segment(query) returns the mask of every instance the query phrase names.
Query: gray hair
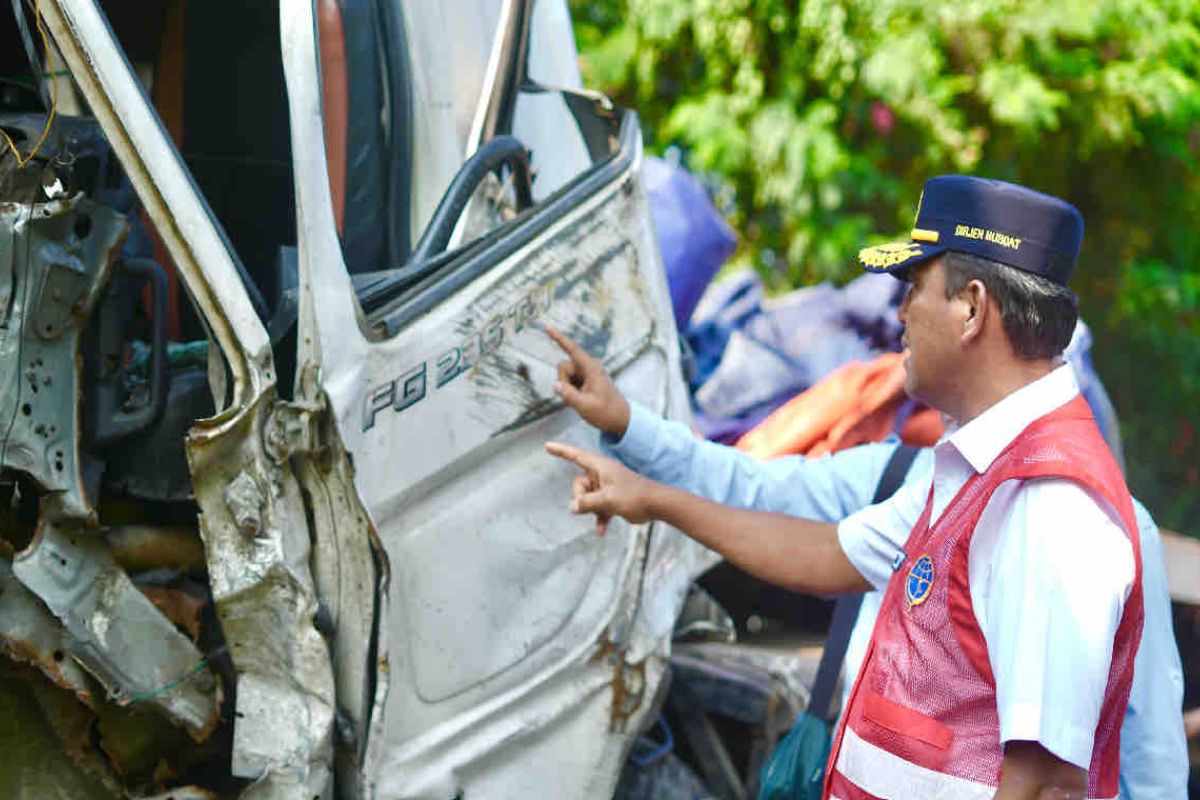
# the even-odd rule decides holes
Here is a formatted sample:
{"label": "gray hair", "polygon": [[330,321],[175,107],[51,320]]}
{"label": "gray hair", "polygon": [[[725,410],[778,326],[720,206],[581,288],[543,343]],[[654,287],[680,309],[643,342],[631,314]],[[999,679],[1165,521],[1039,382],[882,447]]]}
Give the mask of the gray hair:
{"label": "gray hair", "polygon": [[1006,335],[1017,356],[1028,361],[1060,356],[1070,341],[1078,316],[1078,298],[1072,291],[1037,275],[975,255],[950,250],[943,258],[946,294],[950,298],[962,291],[971,280],[979,280],[997,301]]}

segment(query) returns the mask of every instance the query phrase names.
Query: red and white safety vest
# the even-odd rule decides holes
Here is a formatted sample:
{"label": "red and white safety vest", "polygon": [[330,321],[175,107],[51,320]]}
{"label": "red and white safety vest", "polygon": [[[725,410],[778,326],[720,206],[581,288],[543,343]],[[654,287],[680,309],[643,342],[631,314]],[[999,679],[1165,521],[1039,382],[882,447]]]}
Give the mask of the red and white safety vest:
{"label": "red and white safety vest", "polygon": [[906,546],[906,560],[887,587],[872,639],[831,751],[824,796],[838,800],[955,800],[992,799],[999,784],[1003,756],[994,682],[985,640],[974,615],[968,577],[968,554],[976,523],[996,488],[1006,480],[1053,477],[1069,479],[1093,491],[1117,509],[1132,543],[1136,577],[1115,636],[1111,667],[1093,747],[1088,784],[1088,798],[1114,798],[1118,795],[1119,736],[1132,682],[1134,657],[1141,637],[1143,614],[1140,550],[1131,499],[1119,469],[1106,446],[1082,397],[1077,398],[1030,424],[983,473],[970,478],[934,525],[930,525],[932,492]]}

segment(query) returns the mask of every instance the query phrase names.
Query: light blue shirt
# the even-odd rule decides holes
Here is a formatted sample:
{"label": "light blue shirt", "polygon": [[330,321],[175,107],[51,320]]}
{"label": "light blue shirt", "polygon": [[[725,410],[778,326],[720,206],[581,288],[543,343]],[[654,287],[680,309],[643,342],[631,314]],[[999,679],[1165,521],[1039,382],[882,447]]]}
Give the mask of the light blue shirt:
{"label": "light blue shirt", "polygon": [[[835,523],[869,504],[896,443],[869,444],[814,459],[792,456],[761,462],[734,448],[697,439],[687,425],[661,419],[633,402],[627,433],[618,441],[602,436],[602,447],[632,469],[656,481],[670,484],[711,500],[736,507],[775,512]],[[1142,556],[1145,617],[1142,641],[1136,658],[1133,684],[1121,734],[1120,797],[1129,800],[1168,800],[1187,798],[1188,756],[1182,721],[1183,673],[1172,624],[1169,592],[1158,529],[1147,510],[1135,500]],[[846,661],[856,669],[864,648],[853,646],[870,633],[878,603],[864,602]],[[932,464],[931,451],[921,452],[910,470],[908,480],[926,479]]]}

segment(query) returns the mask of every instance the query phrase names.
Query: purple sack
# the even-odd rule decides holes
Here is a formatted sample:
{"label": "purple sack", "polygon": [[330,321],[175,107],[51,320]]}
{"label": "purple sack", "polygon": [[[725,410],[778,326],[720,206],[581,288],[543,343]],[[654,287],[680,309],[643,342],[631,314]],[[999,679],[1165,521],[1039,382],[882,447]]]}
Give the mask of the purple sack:
{"label": "purple sack", "polygon": [[642,178],[647,195],[668,282],[677,329],[683,331],[706,287],[736,247],[737,239],[730,226],[712,204],[705,190],[693,176],[681,167],[649,156],[643,163]]}

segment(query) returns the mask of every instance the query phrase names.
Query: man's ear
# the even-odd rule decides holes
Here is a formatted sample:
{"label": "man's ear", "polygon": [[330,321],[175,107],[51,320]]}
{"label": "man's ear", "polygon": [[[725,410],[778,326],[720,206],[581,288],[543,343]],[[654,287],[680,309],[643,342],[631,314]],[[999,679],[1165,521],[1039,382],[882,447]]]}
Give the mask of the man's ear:
{"label": "man's ear", "polygon": [[989,295],[986,286],[978,278],[968,282],[959,295],[960,299],[963,304],[963,329],[959,337],[964,345],[973,341],[982,334],[989,312]]}

